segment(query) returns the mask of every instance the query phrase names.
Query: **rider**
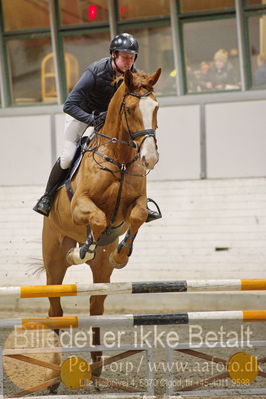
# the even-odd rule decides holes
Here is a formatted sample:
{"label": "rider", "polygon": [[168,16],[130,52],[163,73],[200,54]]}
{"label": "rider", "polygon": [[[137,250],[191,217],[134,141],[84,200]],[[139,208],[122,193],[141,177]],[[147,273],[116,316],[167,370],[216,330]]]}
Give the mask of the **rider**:
{"label": "rider", "polygon": [[[139,46],[137,41],[131,34],[123,33],[116,36],[110,43],[110,51],[111,57],[104,58],[89,65],[66,99],[63,110],[67,114],[66,118],[64,132],[64,143],[62,153],[53,167],[48,180],[44,195],[38,201],[33,209],[37,212],[45,216],[49,215],[57,189],[63,183],[73,159],[80,139],[89,126],[99,129],[104,123],[108,106],[111,99],[117,89],[119,84],[113,84],[114,79],[123,74],[127,69],[135,73],[134,63],[138,56]],[[148,221],[154,220],[162,217],[158,212],[148,209]]]}

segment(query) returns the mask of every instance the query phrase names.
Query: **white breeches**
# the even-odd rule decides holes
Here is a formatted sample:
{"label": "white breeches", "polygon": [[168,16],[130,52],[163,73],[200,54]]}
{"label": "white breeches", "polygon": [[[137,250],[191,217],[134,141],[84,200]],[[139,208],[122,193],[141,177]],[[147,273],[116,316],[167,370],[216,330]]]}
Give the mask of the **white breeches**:
{"label": "white breeches", "polygon": [[93,127],[88,128],[87,124],[79,121],[67,114],[65,118],[64,135],[64,139],[63,148],[62,152],[60,156],[60,164],[62,169],[68,169],[70,166],[75,154],[79,140],[87,129],[89,130],[87,132],[89,136],[93,131]]}

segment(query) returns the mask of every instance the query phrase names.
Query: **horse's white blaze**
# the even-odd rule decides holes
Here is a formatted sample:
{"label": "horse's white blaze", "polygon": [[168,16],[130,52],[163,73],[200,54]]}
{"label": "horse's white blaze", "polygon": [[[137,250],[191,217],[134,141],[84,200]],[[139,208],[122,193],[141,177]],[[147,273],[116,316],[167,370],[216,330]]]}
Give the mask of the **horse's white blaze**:
{"label": "horse's white blaze", "polygon": [[[140,155],[140,159],[144,165],[148,169],[153,169],[159,158],[159,155],[157,151],[155,141],[153,137],[147,137],[144,141],[141,147]],[[140,99],[139,106],[140,111],[142,115],[143,121],[143,125],[144,125],[143,129],[152,129],[152,124],[154,108],[158,106],[158,103],[150,97],[145,97]]]}
{"label": "horse's white blaze", "polygon": [[148,129],[152,128],[152,122],[153,112],[156,106],[158,106],[158,104],[156,101],[149,97],[144,97],[140,99],[139,106],[140,110],[142,114],[143,119],[144,129]]}

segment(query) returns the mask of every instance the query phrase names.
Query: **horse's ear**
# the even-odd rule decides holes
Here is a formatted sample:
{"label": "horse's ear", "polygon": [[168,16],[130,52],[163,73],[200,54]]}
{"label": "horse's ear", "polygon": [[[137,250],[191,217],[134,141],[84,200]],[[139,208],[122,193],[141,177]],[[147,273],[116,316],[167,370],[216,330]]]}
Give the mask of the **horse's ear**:
{"label": "horse's ear", "polygon": [[162,68],[158,68],[157,71],[150,75],[148,81],[149,79],[149,84],[152,86],[154,86],[157,82],[160,76],[162,70],[160,69]]}
{"label": "horse's ear", "polygon": [[126,86],[131,90],[132,90],[133,86],[133,75],[131,71],[130,70],[126,70],[124,74],[124,81]]}

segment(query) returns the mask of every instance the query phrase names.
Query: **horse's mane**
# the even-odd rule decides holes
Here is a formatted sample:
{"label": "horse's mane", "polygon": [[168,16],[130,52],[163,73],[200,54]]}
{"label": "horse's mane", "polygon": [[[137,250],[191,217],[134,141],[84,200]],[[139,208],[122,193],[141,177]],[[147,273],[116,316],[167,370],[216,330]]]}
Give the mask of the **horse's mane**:
{"label": "horse's mane", "polygon": [[124,78],[122,77],[124,76],[120,76],[115,78],[114,79],[112,83],[112,85],[118,84],[121,80],[122,82]]}
{"label": "horse's mane", "polygon": [[[152,85],[149,82],[149,76],[146,72],[142,71],[138,71],[140,72],[134,72],[132,73],[133,77],[133,83],[134,89],[146,88],[147,90],[152,91],[153,89]],[[113,84],[119,84],[119,82],[124,80],[124,76],[120,76],[115,79],[114,78]]]}

